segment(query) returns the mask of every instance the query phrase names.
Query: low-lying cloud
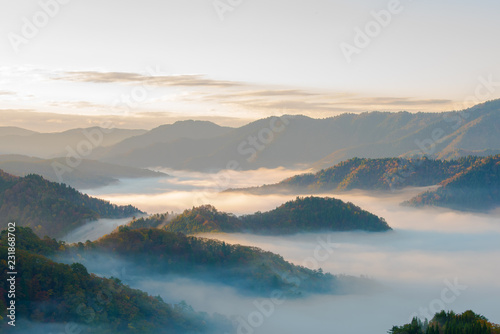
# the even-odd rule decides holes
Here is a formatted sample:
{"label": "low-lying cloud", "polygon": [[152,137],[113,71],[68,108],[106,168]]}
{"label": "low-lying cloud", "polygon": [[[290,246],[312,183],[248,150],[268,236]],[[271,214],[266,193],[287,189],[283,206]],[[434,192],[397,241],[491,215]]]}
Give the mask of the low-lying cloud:
{"label": "low-lying cloud", "polygon": [[[336,245],[334,252],[317,264],[324,270],[334,274],[365,275],[375,280],[382,288],[357,294],[329,296],[312,296],[302,300],[289,300],[275,307],[268,317],[255,306],[269,299],[244,296],[229,288],[220,288],[208,283],[181,278],[168,280],[155,277],[145,277],[134,281],[133,286],[163,297],[173,302],[184,300],[200,311],[217,312],[230,316],[235,315],[248,324],[250,318],[260,311],[263,321],[257,326],[241,329],[241,333],[302,333],[306,332],[354,334],[365,333],[384,333],[394,325],[408,322],[412,316],[427,317],[442,309],[462,312],[470,308],[495,322],[500,323],[497,310],[500,297],[500,269],[496,264],[500,255],[500,219],[498,214],[463,213],[439,208],[418,209],[399,206],[401,202],[424,190],[415,188],[391,193],[379,193],[359,191],[327,195],[351,202],[385,219],[394,230],[383,233],[352,232],[292,235],[279,237],[241,234],[209,234],[204,236],[246,245],[252,245],[280,254],[287,260],[300,265],[308,264],[306,259],[314,254],[320,237]],[[180,211],[193,206],[200,193],[206,192],[206,202],[214,205],[220,210],[241,214],[270,210],[296,196],[280,195],[258,196],[234,193],[218,193],[217,182],[210,181],[213,175],[182,173],[174,175],[173,181],[151,181],[142,185],[136,180],[120,189],[100,188],[98,196],[123,204],[130,203],[150,212]],[[261,170],[257,172],[242,172],[231,179],[230,188],[276,182],[295,172],[282,170]]]}

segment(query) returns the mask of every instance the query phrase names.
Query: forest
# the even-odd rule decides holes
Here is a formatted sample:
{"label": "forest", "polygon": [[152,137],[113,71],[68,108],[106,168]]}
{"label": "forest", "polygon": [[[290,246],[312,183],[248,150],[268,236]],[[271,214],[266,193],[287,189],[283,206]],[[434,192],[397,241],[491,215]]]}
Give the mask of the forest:
{"label": "forest", "polygon": [[323,273],[321,269],[313,270],[291,264],[278,255],[255,247],[228,244],[217,240],[187,236],[179,232],[175,233],[159,229],[131,229],[126,226],[122,226],[117,230],[95,241],[68,245],[53,258],[68,261],[82,261],[83,264],[92,262],[104,256],[121,259],[132,263],[138,272],[144,272],[150,275],[158,274],[165,275],[180,275],[196,278],[201,278],[205,281],[233,286],[243,293],[262,296],[267,295],[276,289],[282,290],[284,294],[290,297],[298,297],[310,293],[335,293],[337,280],[335,276],[328,273]]}
{"label": "forest", "polygon": [[365,158],[352,158],[336,165],[313,174],[309,173],[298,175],[288,178],[276,184],[250,188],[231,189],[228,191],[240,191],[258,194],[275,193],[316,193],[326,191],[342,191],[355,189],[372,190],[390,190],[401,189],[408,186],[419,187],[437,184],[465,170],[482,158],[469,156],[453,160],[436,160],[425,157],[419,158],[379,158],[375,159]]}
{"label": "forest", "polygon": [[353,158],[313,174],[309,173],[294,176],[275,184],[256,187],[226,190],[226,192],[245,192],[255,194],[286,193],[302,193],[311,194],[331,191],[338,192],[355,189],[385,191],[392,191],[408,187],[420,187],[436,185],[441,186],[437,190],[427,191],[403,203],[403,204],[418,207],[427,205],[445,207],[456,210],[485,212],[500,206],[500,177],[499,168],[500,154],[485,157],[471,156],[462,157],[452,160],[436,160],[425,157],[421,158],[382,158],[378,159],[360,158]]}
{"label": "forest", "polygon": [[486,211],[494,209],[500,205],[500,155],[482,158],[478,158],[471,166],[450,178],[440,183],[441,187],[435,190],[426,192],[419,195],[404,203],[406,205],[421,207],[426,205],[444,207],[462,211]]}
{"label": "forest", "polygon": [[[184,303],[173,305],[165,303],[160,296],[152,296],[123,284],[118,278],[105,278],[89,273],[86,267],[80,263],[64,264],[55,262],[41,254],[53,254],[65,248],[65,244],[49,238],[41,239],[29,228],[18,227],[17,233],[16,268],[18,273],[16,281],[16,317],[40,323],[57,323],[75,322],[80,333],[100,333],[105,334],[118,333],[215,333],[221,330],[231,331],[232,325],[228,318],[216,314],[210,317],[208,314],[195,312],[192,308]],[[5,317],[8,285],[6,271],[0,272],[0,317]],[[7,251],[7,234],[4,230],[0,237],[0,264],[6,267]],[[7,330],[7,323],[3,321],[1,329]]]}
{"label": "forest", "polygon": [[461,314],[457,314],[452,311],[447,312],[443,310],[443,311],[436,313],[429,322],[427,318],[424,322],[417,318],[413,318],[411,323],[400,326],[395,326],[387,333],[392,334],[496,334],[500,333],[500,325],[494,324],[488,321],[484,316],[477,314],[470,310],[466,311]]}
{"label": "forest", "polygon": [[87,222],[101,218],[123,218],[144,213],[131,205],[123,206],[118,206],[109,202],[94,198],[79,192],[73,188],[63,184],[48,181],[38,175],[32,174],[22,177],[13,176],[0,170],[0,228],[5,228],[9,221],[16,221],[18,225],[30,227],[40,236],[60,237],[77,227],[81,226]]}

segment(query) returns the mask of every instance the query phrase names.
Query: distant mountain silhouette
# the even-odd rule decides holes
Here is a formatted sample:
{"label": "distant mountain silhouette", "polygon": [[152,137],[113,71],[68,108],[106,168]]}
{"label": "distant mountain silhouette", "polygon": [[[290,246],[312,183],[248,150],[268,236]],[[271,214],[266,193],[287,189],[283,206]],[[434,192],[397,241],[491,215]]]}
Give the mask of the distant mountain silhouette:
{"label": "distant mountain silhouette", "polygon": [[37,132],[17,127],[9,126],[7,127],[0,127],[0,138],[6,136],[26,136],[36,134]]}
{"label": "distant mountain silhouette", "polygon": [[208,121],[197,121],[190,120],[186,121],[179,121],[172,124],[163,125],[153,129],[145,133],[128,138],[117,144],[107,148],[100,148],[93,153],[92,157],[97,158],[105,156],[104,160],[120,160],[120,156],[127,156],[132,152],[138,153],[142,149],[151,150],[151,146],[165,144],[185,139],[196,140],[203,140],[227,134],[233,128],[223,127]]}
{"label": "distant mountain silhouette", "polygon": [[[74,129],[62,132],[50,133],[38,133],[18,128],[10,128],[0,127],[0,154],[17,154],[43,158],[65,157],[68,153],[67,146],[75,151],[82,150],[86,154],[89,146],[91,147],[89,154],[98,147],[114,145],[129,137],[145,133],[147,130],[111,129],[105,129],[97,127],[84,128]],[[85,141],[91,144],[86,146]],[[102,137],[96,134],[100,133]],[[89,156],[83,156],[85,159]]]}
{"label": "distant mountain silhouette", "polygon": [[[18,155],[0,155],[0,168],[6,172],[18,176],[25,176],[29,174],[37,174],[52,182],[62,182],[70,186],[80,189],[86,189],[100,187],[118,182],[120,178],[136,178],[159,177],[164,177],[169,176],[164,173],[151,171],[146,169],[140,169],[132,167],[128,167],[91,160],[84,159],[74,168],[68,166],[66,158],[42,159]],[[58,170],[54,168],[54,163],[65,166],[69,169]]]}
{"label": "distant mountain silhouette", "polygon": [[355,157],[371,158],[428,156],[432,158],[454,158],[470,154],[486,155],[500,151],[500,100],[494,100],[465,110],[440,113],[370,112],[359,114],[346,114],[324,119],[314,119],[303,116],[287,116],[261,119],[241,127],[232,129],[219,127],[209,122],[182,122],[152,130],[144,135],[132,137],[121,143],[96,151],[96,157],[102,161],[137,167],[161,166],[170,168],[204,171],[215,171],[228,168],[248,170],[263,167],[272,168],[281,166],[288,167],[306,166],[318,169]]}

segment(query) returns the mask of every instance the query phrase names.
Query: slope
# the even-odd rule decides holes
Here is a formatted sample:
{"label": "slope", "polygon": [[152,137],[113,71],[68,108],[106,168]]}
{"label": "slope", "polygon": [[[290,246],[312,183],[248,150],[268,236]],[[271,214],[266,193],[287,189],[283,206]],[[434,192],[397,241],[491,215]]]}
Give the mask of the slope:
{"label": "slope", "polygon": [[152,227],[160,227],[167,231],[191,234],[213,232],[225,232],[230,233],[243,232],[257,234],[282,235],[298,233],[336,231],[350,231],[354,230],[375,231],[386,231],[391,229],[383,218],[378,217],[350,203],[346,203],[333,198],[308,197],[302,198],[298,197],[294,200],[287,202],[273,210],[264,213],[258,212],[240,217],[229,213],[219,212],[214,206],[206,205],[186,210],[170,220],[167,215],[155,215],[145,218],[140,218],[129,223],[129,227],[133,228],[145,226]]}
{"label": "slope", "polygon": [[486,212],[500,206],[500,155],[478,159],[473,165],[461,172],[440,183],[441,187],[433,191],[428,191],[417,196],[404,203],[406,205],[420,207],[428,205],[451,208],[456,210],[467,211],[477,211]]}
{"label": "slope", "polygon": [[[131,149],[125,152],[117,150],[117,154],[105,153],[98,158],[104,161],[139,167],[161,166],[170,168],[209,171],[215,171],[223,169],[249,169],[282,167],[311,166],[317,169],[335,164],[354,157],[373,158],[382,158],[400,156],[428,156],[432,158],[455,156],[461,152],[473,152],[478,155],[487,154],[487,150],[500,150],[500,100],[494,100],[466,110],[440,113],[376,112],[368,112],[360,114],[343,114],[335,117],[323,119],[314,119],[303,116],[285,116],[262,119],[211,138],[178,137],[175,141],[161,142],[156,139],[151,142],[134,144],[135,140],[131,138],[129,142]],[[194,126],[190,132],[196,132]]]}
{"label": "slope", "polygon": [[99,218],[120,218],[132,216],[142,212],[133,206],[119,206],[83,194],[68,186],[48,181],[37,175],[32,174],[25,177],[16,177],[0,170],[0,228],[5,228],[10,221],[14,221],[20,226],[30,226],[38,235],[56,237],[61,236],[90,220],[95,220]]}

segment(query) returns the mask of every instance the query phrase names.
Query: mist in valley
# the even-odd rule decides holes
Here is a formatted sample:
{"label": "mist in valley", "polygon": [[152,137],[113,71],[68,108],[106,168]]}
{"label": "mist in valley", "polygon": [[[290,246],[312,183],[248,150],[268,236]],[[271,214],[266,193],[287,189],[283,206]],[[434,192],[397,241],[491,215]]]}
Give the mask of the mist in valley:
{"label": "mist in valley", "polygon": [[[406,323],[414,316],[427,319],[442,309],[460,312],[471,309],[498,323],[500,319],[497,312],[500,295],[500,268],[495,265],[500,253],[500,218],[496,211],[489,214],[466,213],[436,208],[418,209],[399,206],[400,203],[425,190],[420,187],[388,193],[356,191],[324,195],[351,202],[387,220],[393,230],[385,233],[347,232],[308,234],[285,236],[261,236],[246,234],[205,234],[200,236],[246,245],[251,245],[282,255],[285,260],[314,269],[322,268],[326,272],[367,277],[374,281],[373,289],[364,289],[356,293],[332,295],[315,295],[300,299],[276,300],[245,295],[233,288],[208,282],[202,277],[159,276],[137,271],[133,264],[107,259],[99,263],[86,263],[90,271],[119,278],[131,286],[162,297],[166,302],[177,303],[184,301],[197,311],[216,312],[233,318],[239,325],[238,333],[303,333],[308,330],[317,333],[384,333],[394,325]],[[276,195],[258,196],[235,193],[221,193],[225,188],[249,186],[275,182],[298,173],[293,170],[276,169],[245,172],[227,171],[225,179],[220,174],[208,174],[179,171],[168,171],[174,177],[156,180],[122,180],[121,184],[94,190],[89,194],[120,204],[130,203],[149,213],[176,212],[203,204],[212,204],[219,210],[239,215],[270,210],[297,196],[294,195]],[[86,241],[90,234],[72,235],[72,241]]]}

